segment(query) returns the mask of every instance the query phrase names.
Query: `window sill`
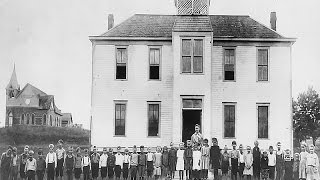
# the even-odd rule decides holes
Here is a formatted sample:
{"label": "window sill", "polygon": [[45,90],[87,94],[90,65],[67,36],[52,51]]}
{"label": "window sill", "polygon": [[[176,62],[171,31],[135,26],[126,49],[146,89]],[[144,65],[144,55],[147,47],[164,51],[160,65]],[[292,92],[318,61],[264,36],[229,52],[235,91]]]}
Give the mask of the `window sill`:
{"label": "window sill", "polygon": [[256,80],[258,81],[255,82],[260,83],[270,83],[270,81],[269,80],[263,81]]}
{"label": "window sill", "polygon": [[161,79],[148,79],[148,81],[157,81],[155,82],[160,81],[161,81]]}
{"label": "window sill", "polygon": [[233,139],[236,139],[236,137],[223,137],[223,139],[231,139],[229,140]]}
{"label": "window sill", "polygon": [[147,136],[147,138],[157,139],[162,137],[159,136]]}
{"label": "window sill", "polygon": [[115,81],[128,81],[128,79],[115,79]]}
{"label": "window sill", "polygon": [[236,82],[236,80],[223,80],[223,82]]}
{"label": "window sill", "polygon": [[258,138],[258,140],[270,140],[270,138]]}
{"label": "window sill", "polygon": [[115,135],[112,137],[121,137],[125,138],[127,136],[125,135]]}
{"label": "window sill", "polygon": [[206,75],[203,73],[185,73],[181,72],[180,74],[183,75]]}

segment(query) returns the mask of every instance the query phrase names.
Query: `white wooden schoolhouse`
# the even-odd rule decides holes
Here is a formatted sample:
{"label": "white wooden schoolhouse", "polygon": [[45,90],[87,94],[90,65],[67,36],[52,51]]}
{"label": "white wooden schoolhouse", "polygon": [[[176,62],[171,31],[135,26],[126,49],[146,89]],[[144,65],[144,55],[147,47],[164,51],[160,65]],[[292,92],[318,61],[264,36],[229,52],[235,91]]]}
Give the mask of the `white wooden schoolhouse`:
{"label": "white wooden schoolhouse", "polygon": [[169,146],[170,142],[178,143],[189,139],[194,132],[194,124],[200,124],[202,135],[210,141],[212,137],[217,137],[220,146],[228,145],[229,148],[234,139],[240,144],[253,146],[254,141],[258,140],[262,148],[266,148],[270,145],[275,145],[279,140],[284,148],[291,148],[293,139],[291,102],[292,98],[292,61],[291,55],[294,38],[289,38],[279,34],[276,30],[276,13],[272,12],[270,16],[270,27],[260,23],[249,16],[221,15],[209,15],[210,0],[175,0],[177,15],[136,14],[113,28],[113,15],[109,15],[109,28],[107,32],[97,36],[89,36],[92,43],[92,75],[91,144],[100,147],[114,147],[118,146],[129,147],[136,145],[153,146]]}

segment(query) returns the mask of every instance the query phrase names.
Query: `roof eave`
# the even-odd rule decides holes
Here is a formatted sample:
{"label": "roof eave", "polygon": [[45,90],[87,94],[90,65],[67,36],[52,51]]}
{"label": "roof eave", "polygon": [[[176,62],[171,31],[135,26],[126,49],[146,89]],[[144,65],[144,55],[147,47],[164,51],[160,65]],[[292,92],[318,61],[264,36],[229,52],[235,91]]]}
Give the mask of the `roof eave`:
{"label": "roof eave", "polygon": [[296,39],[298,38],[243,38],[227,37],[213,37],[213,40],[226,41],[252,41],[273,42],[292,42],[292,43],[296,42]]}
{"label": "roof eave", "polygon": [[172,37],[117,37],[101,36],[89,36],[89,40],[92,42],[95,41],[112,40],[137,40],[141,41],[146,40],[156,40],[167,41],[171,41],[172,39]]}

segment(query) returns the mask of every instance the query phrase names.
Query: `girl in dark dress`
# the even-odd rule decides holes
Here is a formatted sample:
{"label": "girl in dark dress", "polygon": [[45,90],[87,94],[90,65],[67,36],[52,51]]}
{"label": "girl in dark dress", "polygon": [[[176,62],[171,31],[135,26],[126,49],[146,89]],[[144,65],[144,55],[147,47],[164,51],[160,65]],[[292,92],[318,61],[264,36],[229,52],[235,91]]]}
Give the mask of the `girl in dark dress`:
{"label": "girl in dark dress", "polygon": [[261,162],[261,166],[260,164],[261,170],[261,176],[262,180],[268,180],[269,176],[269,170],[268,161],[269,163],[268,158],[268,154],[266,150],[265,152],[264,150],[263,155],[260,162]]}
{"label": "girl in dark dress", "polygon": [[229,169],[230,164],[229,163],[230,157],[228,151],[228,147],[226,146],[225,145],[224,150],[222,154],[222,159],[221,157],[222,161],[221,163],[222,177],[223,179],[227,179],[227,177]]}
{"label": "girl in dark dress", "polygon": [[170,145],[171,149],[169,151],[169,164],[170,178],[173,179],[174,179],[174,176],[176,168],[177,155],[177,151],[174,147],[172,141]]}

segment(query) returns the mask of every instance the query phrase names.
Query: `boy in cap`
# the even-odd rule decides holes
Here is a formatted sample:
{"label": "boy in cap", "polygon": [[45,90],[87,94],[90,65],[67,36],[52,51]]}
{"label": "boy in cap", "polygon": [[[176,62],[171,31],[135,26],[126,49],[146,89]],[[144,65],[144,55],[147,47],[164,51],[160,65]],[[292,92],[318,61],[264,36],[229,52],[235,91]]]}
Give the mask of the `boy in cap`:
{"label": "boy in cap", "polygon": [[214,171],[214,179],[217,180],[218,178],[218,171],[220,167],[221,161],[221,150],[218,144],[218,142],[217,138],[212,138],[212,145],[210,149],[210,163]]}
{"label": "boy in cap", "polygon": [[99,175],[99,166],[100,156],[97,152],[97,149],[95,145],[93,148],[93,154],[91,156],[91,160],[92,176],[93,180],[96,180]]}
{"label": "boy in cap", "polygon": [[239,159],[238,161],[239,163],[239,167],[238,171],[239,169],[239,174],[240,180],[242,180],[244,178],[243,173],[243,172],[245,168],[245,164],[244,155],[245,157],[243,150],[243,146],[241,143],[239,146]]}
{"label": "boy in cap", "polygon": [[284,153],[282,149],[281,148],[281,143],[279,142],[277,142],[276,160],[276,179],[278,180],[282,180],[284,173]]}
{"label": "boy in cap", "polygon": [[232,141],[232,146],[233,148],[231,152],[230,151],[231,163],[231,179],[233,180],[237,180],[238,166],[239,153],[237,149],[236,150],[237,145],[236,141]]}
{"label": "boy in cap", "polygon": [[186,179],[191,179],[192,165],[192,161],[193,157],[192,154],[193,156],[192,144],[191,140],[187,140],[187,147],[184,152],[184,165],[185,165],[184,167],[186,171]]}
{"label": "boy in cap", "polygon": [[289,149],[287,149],[285,150],[284,159],[284,180],[292,180],[293,176],[293,158],[291,157],[291,153]]}
{"label": "boy in cap", "polygon": [[10,175],[12,180],[17,180],[18,172],[18,165],[19,165],[17,152],[17,148],[15,147],[13,147],[12,150],[12,162],[11,166]]}
{"label": "boy in cap", "polygon": [[73,154],[73,148],[71,147],[69,147],[67,152],[67,156],[65,158],[65,164],[67,175],[67,179],[69,180],[73,180],[73,170],[75,166],[75,158]]}
{"label": "boy in cap", "polygon": [[201,169],[202,179],[207,179],[208,177],[208,172],[210,159],[209,154],[210,156],[210,148],[208,144],[208,139],[204,139],[204,143],[201,149]]}
{"label": "boy in cap", "polygon": [[106,179],[107,175],[107,158],[108,160],[107,148],[105,148],[107,147],[103,148],[103,153],[100,157],[99,166],[102,180]]}
{"label": "boy in cap", "polygon": [[144,151],[144,147],[142,144],[140,147],[140,155],[138,157],[139,178],[141,180],[143,180],[145,175],[146,167],[147,159],[146,155]]}
{"label": "boy in cap", "polygon": [[254,143],[255,148],[254,146],[252,153],[253,155],[253,177],[255,180],[259,180],[260,178],[260,166],[261,152],[259,147],[259,143],[260,142],[256,141]]}
{"label": "boy in cap", "polygon": [[25,170],[28,180],[35,180],[35,176],[37,167],[36,159],[33,158],[34,153],[31,149],[29,152],[29,157],[26,163]]}
{"label": "boy in cap", "polygon": [[84,153],[84,157],[82,159],[82,169],[84,180],[89,180],[89,175],[91,168],[91,164],[89,154],[89,150],[87,149],[85,149]]}
{"label": "boy in cap", "polygon": [[43,155],[43,151],[42,148],[39,148],[38,155],[37,163],[37,167],[36,171],[37,177],[38,180],[43,180],[46,166],[46,163]]}
{"label": "boy in cap", "polygon": [[4,152],[1,156],[0,162],[1,162],[0,166],[0,170],[1,178],[2,179],[4,180],[9,179],[10,172],[10,168],[12,159],[11,154],[12,156],[12,149],[10,145],[6,152]]}
{"label": "boy in cap", "polygon": [[174,179],[175,171],[176,171],[177,155],[177,151],[175,148],[174,149],[173,142],[170,143],[169,158],[169,164],[170,178],[173,179]]}
{"label": "boy in cap", "polygon": [[131,159],[128,148],[126,148],[125,151],[123,165],[123,179],[126,180],[128,179],[128,173],[130,165],[130,159]]}
{"label": "boy in cap", "polygon": [[169,155],[167,146],[165,146],[163,147],[162,160],[161,158],[162,166],[162,174],[164,178],[168,178],[169,176],[168,169],[169,171]]}
{"label": "boy in cap", "polygon": [[80,178],[80,176],[82,172],[82,161],[81,150],[79,146],[76,150],[75,162],[74,171],[74,175],[75,179],[79,180]]}
{"label": "boy in cap", "polygon": [[108,178],[111,179],[113,178],[114,174],[115,161],[116,161],[115,155],[113,153],[113,149],[111,148],[109,148],[109,154],[107,160]]}
{"label": "boy in cap", "polygon": [[137,148],[135,144],[133,147],[133,153],[131,154],[130,163],[131,179],[132,180],[136,180],[137,173],[138,159]]}
{"label": "boy in cap", "polygon": [[55,145],[51,144],[49,146],[49,152],[46,157],[46,161],[47,175],[47,180],[54,180],[54,173],[55,169],[57,166],[57,157],[55,152],[54,154],[54,146]]}
{"label": "boy in cap", "polygon": [[124,158],[124,157],[121,153],[121,148],[119,145],[117,148],[117,152],[115,156],[115,172],[116,180],[120,180],[120,178],[123,166]]}
{"label": "boy in cap", "polygon": [[28,156],[29,151],[29,147],[27,144],[24,148],[24,152],[20,155],[20,164],[19,168],[20,166],[19,172],[20,170],[20,177],[22,180],[26,179],[25,169],[25,165],[29,155]]}
{"label": "boy in cap", "polygon": [[57,179],[59,179],[59,176],[61,180],[62,180],[63,176],[63,168],[65,155],[65,151],[63,147],[62,148],[63,142],[64,141],[60,139],[57,144],[58,144],[58,148],[56,150],[57,161],[56,174]]}

